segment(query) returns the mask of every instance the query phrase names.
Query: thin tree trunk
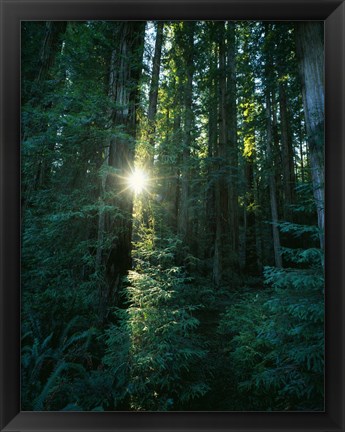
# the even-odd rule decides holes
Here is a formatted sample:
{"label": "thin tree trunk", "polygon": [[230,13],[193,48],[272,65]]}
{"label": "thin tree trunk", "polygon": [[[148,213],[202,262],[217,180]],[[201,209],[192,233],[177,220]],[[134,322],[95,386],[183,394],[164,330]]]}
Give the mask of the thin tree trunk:
{"label": "thin tree trunk", "polygon": [[190,21],[184,24],[188,42],[183,45],[183,55],[185,67],[186,79],[184,105],[184,131],[182,159],[181,184],[180,204],[179,208],[178,227],[178,232],[183,240],[188,244],[190,240],[189,235],[189,218],[190,214],[189,205],[189,192],[190,170],[189,166],[190,150],[192,141],[193,111],[192,107],[193,91],[193,82],[194,66],[193,62],[194,52],[194,34],[195,22]]}
{"label": "thin tree trunk", "polygon": [[218,159],[217,168],[217,179],[215,183],[215,213],[216,231],[214,248],[213,267],[213,281],[216,287],[219,287],[223,278],[223,268],[225,264],[225,259],[230,255],[225,253],[227,247],[228,249],[230,244],[229,227],[229,197],[228,166],[230,162],[230,153],[228,145],[227,97],[226,76],[226,57],[225,34],[225,22],[219,22],[218,27],[219,65],[219,117],[220,121],[219,130],[219,140],[217,149],[215,153]]}
{"label": "thin tree trunk", "polygon": [[[255,221],[255,235],[256,251],[256,255],[257,271],[262,275],[263,263],[263,229],[262,224],[260,218],[256,212],[254,213]],[[258,182],[256,173],[254,171],[253,180],[253,193],[254,203],[260,203],[261,199],[260,192],[258,188]]]}
{"label": "thin tree trunk", "polygon": [[280,268],[282,267],[282,263],[280,237],[278,226],[278,213],[276,176],[278,175],[276,167],[277,167],[276,151],[279,141],[277,131],[277,123],[275,105],[275,99],[274,86],[276,77],[275,76],[273,67],[274,63],[272,48],[272,41],[269,37],[271,34],[271,26],[269,23],[265,23],[265,35],[268,41],[268,43],[265,48],[265,82],[266,104],[267,139],[266,149],[269,184],[270,204],[271,209],[272,231],[275,266]]}
{"label": "thin tree trunk", "polygon": [[210,107],[208,115],[208,157],[210,161],[208,167],[208,186],[206,190],[205,212],[206,214],[207,226],[210,237],[209,238],[209,243],[210,247],[206,251],[206,256],[210,259],[215,243],[217,225],[216,220],[215,185],[214,174],[215,168],[215,164],[213,160],[216,151],[218,131],[217,128],[217,91],[218,81],[215,76],[216,64],[215,59],[211,59],[210,66],[211,71],[210,88],[210,94],[209,105]]}
{"label": "thin tree trunk", "polygon": [[279,84],[279,103],[280,107],[281,129],[282,153],[283,182],[284,194],[284,216],[286,220],[292,220],[292,213],[290,208],[295,199],[294,196],[295,181],[294,164],[292,142],[288,111],[287,108],[286,94],[284,85],[281,81]]}
{"label": "thin tree trunk", "polygon": [[[227,37],[227,54],[226,77],[226,87],[227,126],[227,139],[229,148],[230,162],[229,202],[229,216],[230,238],[230,244],[233,262],[238,255],[239,234],[238,207],[238,161],[237,138],[237,120],[236,97],[236,52],[235,29],[235,22],[228,22],[226,31]],[[237,265],[237,262],[233,264]]]}
{"label": "thin tree trunk", "polygon": [[247,157],[246,156],[245,165],[246,195],[245,206],[245,224],[244,229],[245,251],[244,269],[247,274],[256,274],[258,270],[257,242],[258,240],[256,236],[257,232],[255,209],[255,202],[254,165],[254,156],[252,155]]}
{"label": "thin tree trunk", "polygon": [[[174,89],[175,87],[173,110],[174,110],[173,133],[173,142],[176,149],[179,148],[181,141],[181,90],[181,85],[174,80]],[[176,165],[173,169],[172,173],[173,179],[173,206],[171,214],[172,214],[172,225],[176,234],[178,231],[179,216],[180,194],[180,161],[176,159]]]}
{"label": "thin tree trunk", "polygon": [[[271,207],[272,225],[273,244],[274,250],[275,263],[276,267],[282,267],[281,248],[280,241],[280,237],[278,227],[278,219],[277,196],[275,176],[274,170],[270,166],[269,179],[270,203]],[[273,137],[270,96],[268,92],[266,99],[266,107],[267,129],[267,161],[271,166],[273,159],[272,149]]]}
{"label": "thin tree trunk", "polygon": [[216,184],[215,193],[216,220],[216,232],[214,246],[213,268],[212,273],[212,277],[213,283],[215,287],[219,288],[221,284],[223,273],[222,257],[222,253],[221,248],[222,248],[221,229],[221,216],[219,211],[217,212],[220,206],[220,197],[219,184]]}
{"label": "thin tree trunk", "polygon": [[158,97],[159,78],[161,59],[162,48],[163,42],[163,34],[164,24],[161,20],[157,24],[157,30],[154,54],[152,68],[152,74],[149,95],[148,120],[149,148],[148,167],[149,169],[153,167],[154,159],[155,135],[156,126],[155,122],[156,118]]}

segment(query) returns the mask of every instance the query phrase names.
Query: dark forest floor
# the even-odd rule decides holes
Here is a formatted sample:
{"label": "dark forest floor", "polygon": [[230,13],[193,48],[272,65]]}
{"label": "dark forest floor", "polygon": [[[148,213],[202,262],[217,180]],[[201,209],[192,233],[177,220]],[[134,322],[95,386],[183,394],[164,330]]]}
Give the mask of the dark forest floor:
{"label": "dark forest floor", "polygon": [[210,366],[210,370],[206,371],[206,374],[211,374],[211,388],[205,395],[192,401],[187,410],[204,411],[229,411],[229,390],[235,385],[231,378],[231,369],[230,364],[224,363],[224,357],[226,354],[226,343],[219,331],[219,323],[222,316],[226,311],[234,302],[234,295],[226,295],[220,292],[212,304],[199,312],[198,317],[200,321],[198,332],[201,337],[206,340],[208,349],[207,358],[202,361],[201,368],[205,364]]}

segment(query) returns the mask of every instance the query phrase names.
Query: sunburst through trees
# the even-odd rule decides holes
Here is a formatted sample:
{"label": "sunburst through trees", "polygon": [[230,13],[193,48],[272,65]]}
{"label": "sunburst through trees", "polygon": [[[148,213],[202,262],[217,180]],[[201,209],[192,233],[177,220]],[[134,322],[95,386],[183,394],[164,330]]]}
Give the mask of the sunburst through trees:
{"label": "sunburst through trees", "polygon": [[318,22],[200,21],[124,21],[36,22],[22,21],[22,57],[22,240],[21,263],[22,297],[22,410],[71,411],[324,411],[324,266],[324,195],[323,24]]}

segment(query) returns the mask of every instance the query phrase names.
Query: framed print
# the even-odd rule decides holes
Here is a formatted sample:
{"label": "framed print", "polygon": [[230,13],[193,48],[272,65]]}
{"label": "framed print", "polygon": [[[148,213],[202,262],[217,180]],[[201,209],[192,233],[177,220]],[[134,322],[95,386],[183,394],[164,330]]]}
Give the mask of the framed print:
{"label": "framed print", "polygon": [[344,3],[340,1],[269,2],[203,1],[62,1],[2,0],[1,141],[1,431],[52,430],[123,430],[344,431],[344,303],[343,282],[344,240]]}

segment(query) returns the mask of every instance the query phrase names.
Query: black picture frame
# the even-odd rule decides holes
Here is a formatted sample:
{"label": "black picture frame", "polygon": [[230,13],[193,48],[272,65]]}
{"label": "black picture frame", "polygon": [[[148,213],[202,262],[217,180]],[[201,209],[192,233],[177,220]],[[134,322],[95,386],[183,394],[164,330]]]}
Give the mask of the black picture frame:
{"label": "black picture frame", "polygon": [[[345,112],[345,1],[323,0],[150,0],[84,0],[80,1],[68,0],[0,0],[1,26],[1,153],[0,157],[1,199],[0,233],[1,243],[0,273],[1,277],[1,349],[0,404],[1,410],[0,431],[215,431],[313,431],[336,432],[345,431],[344,414],[344,349],[345,345],[344,322],[345,311],[344,304],[344,215],[345,145],[344,134]],[[326,375],[325,386],[326,396],[324,412],[177,412],[168,413],[156,412],[20,412],[20,134],[20,20],[83,20],[87,19],[128,20],[152,19],[285,20],[325,20],[325,30],[326,178],[326,297]]]}

